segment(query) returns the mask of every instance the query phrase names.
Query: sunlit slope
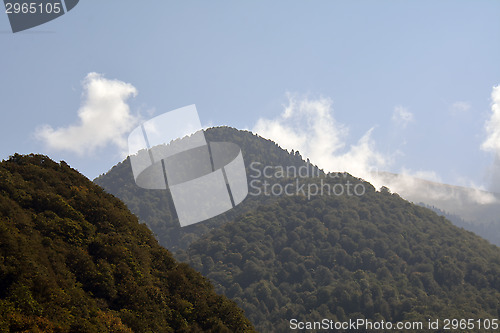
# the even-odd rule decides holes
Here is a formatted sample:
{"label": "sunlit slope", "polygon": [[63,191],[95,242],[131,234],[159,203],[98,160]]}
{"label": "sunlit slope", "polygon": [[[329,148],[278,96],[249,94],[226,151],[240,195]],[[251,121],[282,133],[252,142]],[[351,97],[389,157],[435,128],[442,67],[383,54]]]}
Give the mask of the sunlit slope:
{"label": "sunlit slope", "polygon": [[169,252],[159,245],[146,225],[140,224],[121,201],[109,194],[63,162],[59,164],[42,155],[16,156],[0,163],[0,331],[23,332],[196,332],[204,331],[219,332],[253,332],[252,327],[239,308],[225,297],[216,294],[208,281],[188,266],[175,261]]}

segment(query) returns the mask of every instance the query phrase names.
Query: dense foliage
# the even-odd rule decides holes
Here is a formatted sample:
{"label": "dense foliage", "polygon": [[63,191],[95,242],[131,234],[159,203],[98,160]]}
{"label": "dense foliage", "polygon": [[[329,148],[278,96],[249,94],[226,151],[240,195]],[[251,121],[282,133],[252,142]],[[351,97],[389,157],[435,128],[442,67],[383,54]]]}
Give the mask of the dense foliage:
{"label": "dense foliage", "polygon": [[[322,179],[330,184],[363,184],[367,192],[360,196],[336,195],[313,196],[309,199],[303,195],[290,197],[250,196],[234,209],[210,220],[180,229],[166,191],[142,190],[134,184],[130,163],[126,160],[95,181],[125,201],[132,211],[155,232],[162,245],[177,251],[177,258],[190,264],[214,282],[217,290],[236,301],[244,310],[257,329],[263,332],[288,332],[288,320],[293,318],[306,321],[323,319],[340,320],[364,318],[389,321],[455,318],[498,319],[500,306],[500,249],[477,236],[453,225],[447,220],[428,209],[411,204],[384,188],[377,192],[371,185],[347,174],[331,178],[321,173],[321,179],[300,178],[300,183],[319,183]],[[274,143],[247,132],[224,127],[207,130],[206,136],[209,141],[228,141],[236,143],[242,148],[248,175],[252,174],[249,163],[256,162],[271,166],[303,166],[307,164],[297,152],[288,153]],[[270,180],[283,185],[297,180],[285,177]]]}
{"label": "dense foliage", "polygon": [[[242,204],[227,212],[204,222],[181,228],[178,221],[169,191],[161,190],[149,190],[140,188],[135,184],[129,158],[113,167],[109,172],[95,179],[94,182],[125,202],[128,208],[151,228],[161,245],[172,251],[188,248],[189,244],[219,225],[232,220],[243,212],[253,209],[259,204],[271,198],[266,197],[249,195]],[[257,162],[255,169],[270,165],[294,166],[298,167],[306,165],[299,152],[288,153],[273,142],[259,137],[247,131],[241,131],[228,127],[218,127],[205,130],[205,136],[208,142],[231,142],[237,144],[242,151],[248,176],[256,173],[250,167],[250,163]]]}
{"label": "dense foliage", "polygon": [[21,156],[17,154],[0,164],[0,332],[9,332],[198,332],[202,331],[225,332],[253,331],[252,326],[235,304],[223,296],[217,295],[208,281],[187,265],[176,262],[168,251],[159,245],[146,225],[140,224],[121,201],[108,194],[63,162],[59,164],[42,155]]}
{"label": "dense foliage", "polygon": [[265,332],[287,332],[288,319],[294,318],[305,321],[327,319],[338,320],[365,318],[388,321],[454,318],[498,318],[500,314],[500,249],[470,232],[458,228],[428,209],[411,204],[386,190],[377,193],[367,183],[368,192],[362,196],[318,196],[309,200],[300,196],[283,198],[274,203],[263,206],[211,232],[191,245],[184,258],[215,283],[219,290],[242,306],[258,330]]}

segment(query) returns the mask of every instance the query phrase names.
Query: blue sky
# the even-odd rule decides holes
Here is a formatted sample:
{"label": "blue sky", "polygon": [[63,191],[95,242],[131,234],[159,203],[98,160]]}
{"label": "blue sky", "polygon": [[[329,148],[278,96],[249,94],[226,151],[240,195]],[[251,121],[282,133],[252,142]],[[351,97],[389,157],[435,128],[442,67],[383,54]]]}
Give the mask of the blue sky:
{"label": "blue sky", "polygon": [[[131,117],[115,135],[126,137],[127,126],[141,118],[145,119],[187,105],[196,104],[203,125],[227,125],[243,129],[259,129],[286,146],[288,138],[306,150],[305,155],[319,154],[308,142],[338,142],[338,150],[327,152],[337,157],[326,161],[332,169],[368,163],[392,172],[406,172],[447,183],[488,187],[495,156],[495,149],[480,149],[489,136],[486,126],[492,115],[492,91],[500,82],[500,1],[472,1],[265,1],[159,1],[151,2],[82,0],[73,10],[60,18],[25,32],[11,34],[6,14],[0,14],[0,64],[0,106],[2,121],[0,156],[3,160],[13,153],[44,153],[56,160],[65,160],[90,178],[105,172],[123,158],[123,141],[104,136],[102,146],[76,145],[73,150],[50,144],[50,133],[63,133],[58,138],[72,145],[71,131],[56,132],[79,124],[78,111],[93,105],[88,93],[94,83],[115,84],[118,115],[124,112]],[[307,132],[315,129],[312,117],[320,120],[318,108],[326,108],[328,126],[321,135],[307,138]],[[295,120],[283,116],[287,108],[294,111]],[[373,161],[359,161],[361,155],[374,157]],[[287,137],[278,129],[294,132]],[[114,123],[122,121],[111,117],[106,119]],[[98,122],[93,130],[100,130]]]}

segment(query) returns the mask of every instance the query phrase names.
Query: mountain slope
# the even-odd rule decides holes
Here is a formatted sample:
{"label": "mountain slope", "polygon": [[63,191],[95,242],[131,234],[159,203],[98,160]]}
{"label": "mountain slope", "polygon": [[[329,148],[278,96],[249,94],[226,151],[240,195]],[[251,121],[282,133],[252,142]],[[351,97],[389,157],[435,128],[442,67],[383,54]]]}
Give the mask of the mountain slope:
{"label": "mountain slope", "polygon": [[[366,318],[381,321],[417,320],[426,323],[428,319],[460,318],[494,319],[500,316],[500,250],[483,239],[452,224],[428,209],[412,204],[383,188],[378,192],[369,184],[347,174],[320,174],[319,178],[287,176],[259,177],[282,188],[288,184],[329,184],[330,188],[361,185],[367,190],[359,195],[308,195],[298,192],[292,197],[257,195],[250,195],[235,209],[211,220],[181,229],[168,206],[168,192],[140,190],[134,182],[127,160],[95,181],[124,200],[134,213],[151,227],[164,246],[175,249],[177,258],[190,264],[214,282],[218,291],[233,299],[242,307],[257,329],[263,332],[288,332],[290,319],[309,321],[324,319],[339,320]],[[208,141],[228,141],[238,143],[242,149],[250,184],[256,172],[251,166],[251,162],[260,162],[261,166],[310,167],[297,153],[287,153],[272,142],[246,132],[228,128],[211,128],[206,133]]]}
{"label": "mountain slope", "polygon": [[[149,190],[140,188],[135,184],[129,158],[115,166],[109,171],[94,180],[94,182],[104,188],[108,192],[116,196],[126,203],[127,207],[151,228],[161,245],[174,252],[180,249],[186,249],[190,243],[217,226],[230,221],[242,213],[255,208],[258,204],[269,201],[271,197],[248,195],[244,202],[227,212],[204,222],[181,228],[175,214],[175,209],[169,192],[164,190]],[[228,127],[218,127],[205,130],[205,136],[208,142],[221,142],[225,141],[237,144],[241,149],[249,177],[266,166],[273,165],[278,165],[299,167],[307,165],[298,152],[289,153],[281,148],[275,143],[257,136],[247,131],[242,131]],[[253,168],[249,165],[256,161]]]}
{"label": "mountain slope", "polygon": [[287,332],[291,318],[301,321],[321,321],[324,317],[336,321],[365,318],[375,321],[420,321],[427,324],[428,319],[460,318],[491,319],[500,317],[500,249],[468,231],[456,227],[430,210],[414,205],[387,191],[377,192],[366,183],[367,192],[362,196],[317,196],[308,200],[305,196],[286,197],[252,211],[209,233],[193,243],[183,258],[215,283],[218,290],[234,300],[243,308],[258,330],[265,332]]}
{"label": "mountain slope", "polygon": [[[245,201],[234,209],[202,223],[180,228],[169,192],[162,190],[148,190],[142,189],[135,185],[129,160],[127,159],[93,181],[124,201],[135,214],[152,229],[161,244],[174,252],[180,249],[186,249],[190,243],[217,226],[232,220],[246,211],[255,209],[256,205],[265,203],[274,198],[269,196],[248,196]],[[395,174],[380,172],[375,177],[389,184],[397,184],[404,187],[410,184],[415,187],[411,192],[411,196],[406,199],[418,204],[422,203],[426,208],[435,207],[439,209],[438,213],[450,219],[456,225],[478,234],[496,245],[500,245],[498,235],[500,228],[497,220],[499,211],[498,200],[490,203],[477,203],[477,196],[485,200],[493,198],[498,195],[467,188],[436,183],[407,176],[402,178]],[[253,174],[251,164],[257,162],[257,169],[261,170],[265,166],[291,166],[297,168],[308,165],[302,158],[299,152],[288,152],[282,149],[275,143],[260,137],[247,131],[242,131],[228,127],[215,127],[204,131],[207,141],[228,141],[238,144],[241,148],[249,177]],[[325,174],[320,169],[319,174]],[[460,218],[451,218],[455,215]]]}
{"label": "mountain slope", "polygon": [[0,331],[5,332],[29,331],[60,332],[191,332],[209,331],[218,332],[253,331],[252,326],[233,302],[216,294],[208,281],[186,265],[177,263],[166,249],[160,247],[146,226],[139,223],[122,202],[107,193],[63,162],[59,164],[42,155],[21,156],[17,154],[0,164]]}

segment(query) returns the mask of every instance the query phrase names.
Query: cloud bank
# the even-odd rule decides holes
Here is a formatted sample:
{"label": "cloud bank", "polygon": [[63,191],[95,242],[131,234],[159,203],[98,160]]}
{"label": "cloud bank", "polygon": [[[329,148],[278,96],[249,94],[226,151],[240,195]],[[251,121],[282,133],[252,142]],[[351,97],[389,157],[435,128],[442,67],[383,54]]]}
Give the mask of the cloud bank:
{"label": "cloud bank", "polygon": [[126,151],[127,146],[126,135],[138,123],[139,119],[131,113],[127,100],[137,95],[137,90],[133,85],[117,80],[110,80],[97,73],[88,73],[83,82],[83,100],[82,105],[78,111],[78,120],[77,124],[55,129],[48,125],[44,125],[36,130],[35,136],[45,144],[49,149],[53,150],[74,152],[79,155],[85,155],[93,153],[97,149],[110,145],[114,145],[122,151]]}

